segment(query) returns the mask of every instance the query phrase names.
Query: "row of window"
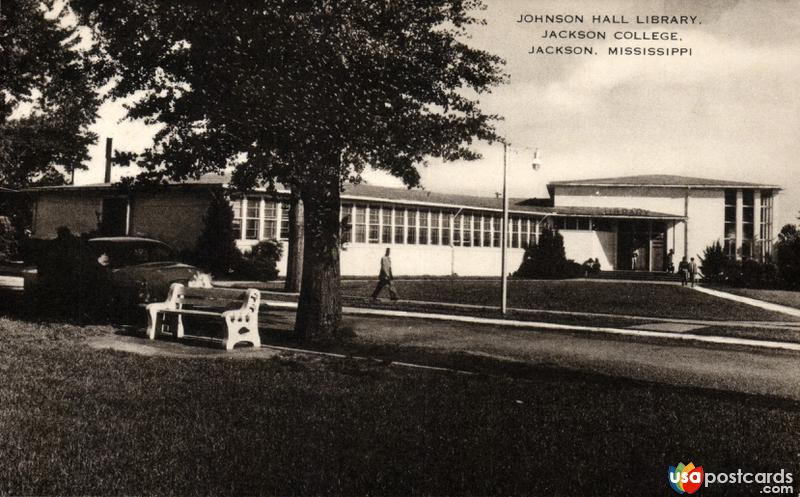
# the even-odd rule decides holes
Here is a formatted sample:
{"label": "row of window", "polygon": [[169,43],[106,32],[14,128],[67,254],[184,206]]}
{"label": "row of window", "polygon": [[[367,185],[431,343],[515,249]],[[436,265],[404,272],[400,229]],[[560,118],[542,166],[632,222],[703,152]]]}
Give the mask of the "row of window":
{"label": "row of window", "polygon": [[558,217],[552,218],[551,222],[553,229],[560,230],[607,231],[613,231],[613,226],[612,222],[608,220],[596,219],[585,217]]}
{"label": "row of window", "polygon": [[[751,189],[741,190],[742,203],[741,220],[737,214],[737,189],[727,189],[725,194],[724,243],[725,253],[730,257],[735,257],[737,253],[737,223],[741,223],[741,235],[742,239],[738,241],[740,246],[740,254],[744,257],[757,257],[762,258],[770,254],[771,246],[773,215],[773,191],[767,190],[761,192],[760,201],[757,207],[755,200],[755,191]],[[759,208],[760,220],[758,228],[759,237],[756,241],[755,208]]]}
{"label": "row of window", "polygon": [[[502,216],[483,214],[479,212],[396,207],[362,203],[344,203],[341,208],[342,238],[345,243],[444,245],[471,247],[500,247],[502,223]],[[277,202],[257,197],[244,197],[232,201],[234,216],[233,226],[237,239],[244,240],[278,239],[287,240],[289,233],[289,203]],[[536,240],[540,231],[540,220],[512,215],[509,219],[508,246],[512,248],[525,248]],[[612,221],[585,217],[552,217],[547,220],[553,229],[562,230],[613,231]]]}
{"label": "row of window", "polygon": [[[341,215],[343,241],[347,243],[380,243],[434,245],[450,245],[468,247],[500,247],[501,241],[502,217],[469,211],[453,211],[385,206],[374,204],[348,204],[342,204]],[[525,248],[537,237],[539,224],[536,220],[517,216],[509,216],[508,246],[514,248]]]}
{"label": "row of window", "polygon": [[237,239],[244,240],[278,239],[285,240],[289,238],[289,211],[290,205],[286,203],[269,201],[263,198],[253,197],[245,197],[240,199],[233,200],[231,203],[234,214],[233,227]]}

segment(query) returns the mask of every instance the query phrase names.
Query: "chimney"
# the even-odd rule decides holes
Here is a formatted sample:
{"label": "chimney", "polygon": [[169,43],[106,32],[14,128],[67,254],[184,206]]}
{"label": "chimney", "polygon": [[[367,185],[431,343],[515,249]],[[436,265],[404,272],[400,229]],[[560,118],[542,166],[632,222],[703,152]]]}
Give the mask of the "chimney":
{"label": "chimney", "polygon": [[111,183],[112,154],[112,138],[107,138],[106,143],[105,166],[105,170],[104,183]]}

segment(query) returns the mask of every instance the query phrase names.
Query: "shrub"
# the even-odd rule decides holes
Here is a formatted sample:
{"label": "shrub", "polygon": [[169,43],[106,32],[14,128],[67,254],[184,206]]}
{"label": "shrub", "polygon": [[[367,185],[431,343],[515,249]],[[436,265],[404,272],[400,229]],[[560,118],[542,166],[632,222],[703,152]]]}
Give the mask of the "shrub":
{"label": "shrub", "polygon": [[[204,227],[197,241],[194,257],[190,257],[197,266],[211,273],[215,276],[221,276],[228,275],[242,265],[242,254],[236,245],[236,238],[233,226],[234,214],[227,197],[221,193],[214,193],[204,217]],[[182,256],[187,257],[188,253]]]}
{"label": "shrub", "polygon": [[704,249],[704,255],[701,259],[701,269],[704,281],[711,283],[740,287],[764,287],[773,288],[779,286],[777,266],[770,262],[761,263],[753,259],[747,259],[740,261],[735,260],[725,255],[719,241]]}
{"label": "shrub", "polygon": [[527,278],[551,279],[574,278],[583,275],[584,269],[582,265],[566,258],[563,237],[557,232],[545,226],[539,237],[538,243],[531,244],[526,250],[520,268],[514,273],[514,277]]}
{"label": "shrub", "polygon": [[786,286],[793,289],[800,289],[800,235],[795,225],[787,224],[781,230],[778,236],[778,241],[775,247],[775,258],[780,280]]}
{"label": "shrub", "polygon": [[719,241],[717,241],[704,249],[704,256],[700,258],[701,263],[700,267],[704,281],[711,283],[724,283],[726,278],[726,269],[730,262]]}
{"label": "shrub", "polygon": [[281,257],[283,252],[283,246],[281,242],[276,240],[264,240],[253,246],[251,250],[243,256],[235,272],[236,276],[241,278],[262,281],[268,281],[276,279],[278,275],[277,264]]}

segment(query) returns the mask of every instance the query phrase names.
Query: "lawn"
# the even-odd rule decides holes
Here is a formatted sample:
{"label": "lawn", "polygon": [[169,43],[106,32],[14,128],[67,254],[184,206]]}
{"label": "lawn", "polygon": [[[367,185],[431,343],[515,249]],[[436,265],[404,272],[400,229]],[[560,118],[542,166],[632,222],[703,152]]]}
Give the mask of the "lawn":
{"label": "lawn", "polygon": [[[682,286],[647,283],[607,282],[576,280],[545,281],[541,280],[509,280],[508,305],[513,308],[557,310],[667,318],[753,321],[759,320],[780,321],[795,320],[789,316],[764,310],[704,294]],[[422,301],[499,306],[500,296],[500,284],[498,280],[439,279],[435,280],[396,280],[395,285],[402,299]],[[342,281],[344,295],[369,297],[374,289],[375,281],[351,281]]]}
{"label": "lawn", "polygon": [[694,458],[708,468],[785,469],[798,472],[796,453],[800,452],[800,405],[782,400],[664,386],[546,368],[529,370],[525,375],[474,376],[390,367],[380,363],[288,356],[266,359],[182,358],[149,357],[88,348],[85,337],[113,332],[111,328],[28,323],[0,317],[0,494],[83,494],[276,495],[667,495],[666,466]]}

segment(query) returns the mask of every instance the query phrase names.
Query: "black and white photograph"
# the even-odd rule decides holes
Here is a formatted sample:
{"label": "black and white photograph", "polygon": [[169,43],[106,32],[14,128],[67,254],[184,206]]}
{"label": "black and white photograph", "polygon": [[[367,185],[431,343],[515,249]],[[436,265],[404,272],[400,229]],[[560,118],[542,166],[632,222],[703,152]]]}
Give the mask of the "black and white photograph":
{"label": "black and white photograph", "polygon": [[755,495],[800,496],[800,36],[800,1],[788,0],[0,0],[0,496],[586,496]]}

